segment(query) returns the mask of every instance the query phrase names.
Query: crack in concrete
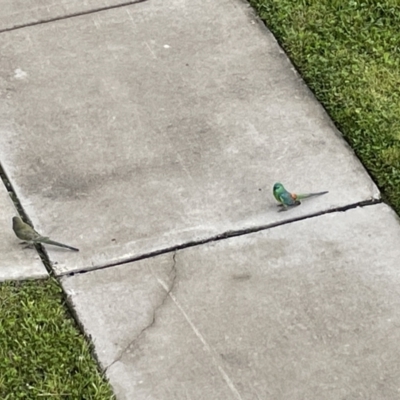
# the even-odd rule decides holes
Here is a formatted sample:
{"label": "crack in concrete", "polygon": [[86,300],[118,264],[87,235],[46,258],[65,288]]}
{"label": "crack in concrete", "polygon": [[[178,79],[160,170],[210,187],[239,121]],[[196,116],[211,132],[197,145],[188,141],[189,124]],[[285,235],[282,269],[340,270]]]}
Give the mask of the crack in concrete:
{"label": "crack in concrete", "polygon": [[174,252],[188,248],[194,247],[209,243],[227,239],[270,229],[276,227],[300,221],[338,212],[343,212],[360,207],[365,207],[383,203],[382,199],[378,199],[372,198],[372,199],[355,203],[348,205],[297,217],[280,221],[271,224],[256,226],[258,227],[241,229],[233,231],[227,231],[217,235],[204,239],[191,241],[181,244],[157,250],[124,260],[91,268],[82,269],[71,272],[62,272],[56,275],[59,277],[64,276],[72,276],[85,273],[109,268],[157,256]]}
{"label": "crack in concrete", "polygon": [[172,266],[169,272],[169,276],[173,275],[169,288],[166,283],[156,276],[150,268],[150,272],[154,278],[158,283],[165,291],[165,295],[160,303],[154,309],[152,313],[152,317],[150,323],[143,328],[119,353],[115,359],[106,367],[104,368],[103,375],[105,376],[108,370],[116,363],[121,360],[121,359],[127,351],[134,343],[138,341],[143,334],[148,330],[152,328],[156,321],[156,314],[160,308],[162,308],[165,302],[170,295],[175,285],[177,275],[176,264],[176,258],[177,252],[175,251],[172,258],[173,262]]}
{"label": "crack in concrete", "polygon": [[220,362],[220,358],[196,326],[180,304],[175,296],[172,292],[176,282],[177,273],[176,264],[176,259],[177,251],[174,251],[172,259],[173,259],[173,264],[169,273],[169,277],[173,273],[172,281],[169,286],[162,280],[158,276],[154,274],[150,267],[149,268],[152,275],[162,287],[165,291],[165,295],[161,303],[154,309],[151,322],[147,326],[143,328],[137,336],[128,343],[113,362],[106,367],[103,372],[103,376],[106,376],[107,371],[117,362],[120,360],[132,344],[139,340],[139,339],[143,333],[151,328],[154,324],[156,319],[155,317],[157,312],[164,304],[167,298],[170,298],[175,305],[183,315],[187,322],[210,356],[212,360],[234,397],[238,400],[244,400],[234,383],[224,368],[223,363]]}
{"label": "crack in concrete", "polygon": [[224,367],[224,362],[221,362],[221,357],[207,341],[206,339],[186,312],[178,300],[172,292],[170,291],[169,296],[183,316],[196,336],[202,344],[205,350],[210,356],[212,361],[235,398],[238,400],[243,400],[243,399],[239,391],[236,387],[233,381],[228,374]]}

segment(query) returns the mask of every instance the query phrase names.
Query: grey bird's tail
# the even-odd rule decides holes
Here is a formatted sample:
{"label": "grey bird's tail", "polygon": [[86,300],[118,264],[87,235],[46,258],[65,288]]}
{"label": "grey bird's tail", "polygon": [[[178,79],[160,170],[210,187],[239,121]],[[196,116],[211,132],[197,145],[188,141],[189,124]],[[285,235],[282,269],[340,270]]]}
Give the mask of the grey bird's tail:
{"label": "grey bird's tail", "polygon": [[77,251],[78,253],[79,249],[77,248],[73,248],[75,247],[70,246],[57,242],[45,237],[42,237],[40,241],[42,243],[56,246],[65,248],[75,251]]}

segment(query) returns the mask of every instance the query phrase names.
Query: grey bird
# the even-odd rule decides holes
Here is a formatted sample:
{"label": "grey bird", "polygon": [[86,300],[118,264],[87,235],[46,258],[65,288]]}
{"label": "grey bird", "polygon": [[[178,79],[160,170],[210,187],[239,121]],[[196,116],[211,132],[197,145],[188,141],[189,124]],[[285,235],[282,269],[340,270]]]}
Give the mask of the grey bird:
{"label": "grey bird", "polygon": [[21,217],[15,216],[12,220],[13,224],[13,228],[14,232],[18,238],[29,244],[36,244],[40,243],[52,245],[61,247],[69,249],[75,251],[79,251],[79,249],[57,242],[50,239],[41,235],[37,232],[30,226],[21,220]]}

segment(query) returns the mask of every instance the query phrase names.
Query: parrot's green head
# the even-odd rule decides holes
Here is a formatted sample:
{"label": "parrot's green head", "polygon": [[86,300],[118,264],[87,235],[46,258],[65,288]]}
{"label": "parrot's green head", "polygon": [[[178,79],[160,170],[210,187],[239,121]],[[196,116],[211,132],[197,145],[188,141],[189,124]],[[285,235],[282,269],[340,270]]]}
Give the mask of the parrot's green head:
{"label": "parrot's green head", "polygon": [[274,184],[273,190],[274,192],[278,192],[282,190],[284,190],[284,188],[282,184],[278,182]]}

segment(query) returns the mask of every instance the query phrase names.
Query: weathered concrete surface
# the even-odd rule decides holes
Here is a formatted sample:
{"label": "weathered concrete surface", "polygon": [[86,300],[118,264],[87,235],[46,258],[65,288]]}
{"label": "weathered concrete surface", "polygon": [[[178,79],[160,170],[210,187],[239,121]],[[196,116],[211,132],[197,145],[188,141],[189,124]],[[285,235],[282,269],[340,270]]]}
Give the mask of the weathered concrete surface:
{"label": "weathered concrete surface", "polygon": [[38,278],[42,278],[48,275],[46,270],[40,259],[38,253],[33,249],[25,249],[19,244],[20,240],[16,238],[12,229],[12,217],[16,215],[16,211],[4,185],[0,179],[0,269],[0,281],[20,279]]}
{"label": "weathered concrete surface", "polygon": [[[238,0],[177,0],[169,1],[154,0],[139,4],[0,34],[0,90],[2,102],[0,109],[0,156],[24,206],[38,230],[81,249],[79,254],[47,248],[57,273],[115,263],[156,250],[211,237],[227,231],[251,228],[363,201],[379,195],[376,187],[335,129],[325,113],[293,70],[291,65],[271,35],[254,17],[250,8]],[[331,191],[328,195],[307,201],[300,207],[285,213],[278,213],[271,192],[273,183],[281,180],[292,191]]]}
{"label": "weathered concrete surface", "polygon": [[383,204],[337,213],[332,213],[256,233],[186,249],[173,254],[167,254],[133,263],[63,278],[62,282],[88,334],[92,336],[98,356],[120,400],[141,399],[289,399],[293,400],[382,399],[397,399],[400,392],[400,329],[400,287],[399,256],[400,226],[394,211]]}
{"label": "weathered concrete surface", "polygon": [[70,15],[87,12],[91,10],[96,10],[107,7],[128,3],[130,1],[116,0],[42,0],[39,2],[35,0],[26,0],[22,1],[8,0],[0,0],[0,31],[26,25],[63,17]]}

